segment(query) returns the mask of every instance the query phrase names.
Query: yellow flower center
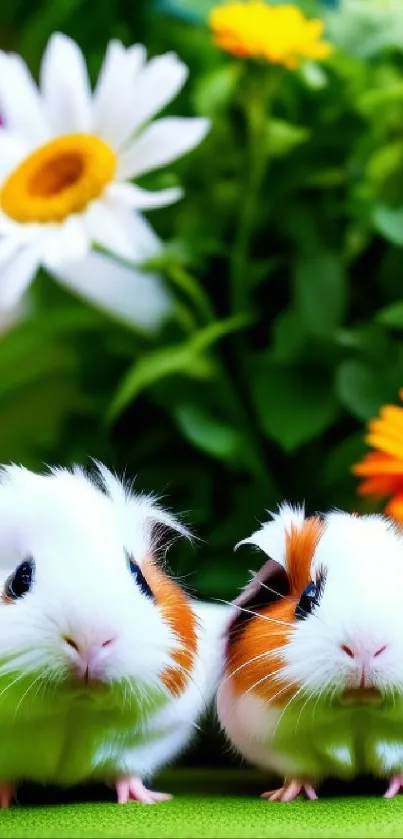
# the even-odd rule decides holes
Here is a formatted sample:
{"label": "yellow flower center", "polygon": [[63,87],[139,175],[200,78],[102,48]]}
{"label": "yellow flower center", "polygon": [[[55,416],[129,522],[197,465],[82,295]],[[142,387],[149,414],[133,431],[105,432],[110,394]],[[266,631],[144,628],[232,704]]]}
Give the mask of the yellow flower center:
{"label": "yellow flower center", "polygon": [[16,221],[24,223],[35,222],[43,223],[60,222],[73,213],[82,212],[89,202],[100,196],[109,182],[113,179],[117,165],[116,155],[107,143],[95,136],[83,134],[72,134],[59,137],[42,146],[26,158],[7,178],[0,193],[0,206],[3,212]]}
{"label": "yellow flower center", "polygon": [[216,44],[223,49],[238,56],[260,58],[274,64],[280,64],[290,69],[296,67],[305,59],[322,59],[332,52],[332,45],[320,40],[323,30],[323,22],[318,19],[308,20],[298,7],[290,4],[272,6],[262,0],[250,0],[250,2],[231,2],[222,4],[213,8],[210,15],[210,24]]}

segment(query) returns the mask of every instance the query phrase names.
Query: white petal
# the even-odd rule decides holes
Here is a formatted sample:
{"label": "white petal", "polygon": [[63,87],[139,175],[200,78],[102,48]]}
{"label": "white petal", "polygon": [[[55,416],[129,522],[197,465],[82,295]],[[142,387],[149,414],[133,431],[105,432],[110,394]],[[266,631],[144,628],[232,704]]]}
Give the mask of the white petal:
{"label": "white petal", "polygon": [[151,124],[142,133],[127,149],[120,153],[117,174],[119,180],[134,177],[167,164],[184,154],[199,144],[206,134],[210,124],[208,120],[203,118],[192,118],[166,117]]}
{"label": "white petal", "polygon": [[129,183],[119,183],[115,182],[110,184],[106,191],[106,195],[115,201],[120,202],[133,209],[144,210],[162,207],[174,203],[182,198],[183,194],[183,189],[175,187],[153,192],[141,188],[136,185]]}
{"label": "white petal", "polygon": [[21,244],[30,244],[39,238],[43,229],[43,225],[36,223],[23,223],[16,221],[8,216],[0,209],[0,236],[15,238],[16,236]]}
{"label": "white petal", "polygon": [[82,53],[75,41],[59,33],[55,33],[50,38],[43,56],[40,74],[40,85],[49,121],[54,133],[58,135],[79,132],[89,132],[91,127],[91,93],[86,64]]}
{"label": "white petal", "polygon": [[117,148],[131,132],[131,121],[130,116],[135,88],[135,78],[146,60],[146,49],[141,45],[134,45],[126,50],[119,41],[111,41],[108,46],[105,57],[94,93],[93,104],[92,130],[110,144],[113,148]]}
{"label": "white petal", "polygon": [[136,77],[129,107],[126,116],[126,131],[124,140],[129,140],[134,131],[156,114],[169,102],[170,102],[183,86],[188,74],[188,67],[173,53],[168,53],[164,55],[151,59]]}
{"label": "white petal", "polygon": [[105,200],[92,203],[85,215],[85,221],[91,240],[122,259],[138,261],[143,261],[157,254],[161,248],[161,243],[149,224],[140,215],[124,207],[120,203]]}
{"label": "white petal", "polygon": [[54,273],[60,282],[72,289],[83,297],[122,320],[149,330],[157,328],[170,312],[172,306],[170,297],[159,275],[142,273],[137,269],[124,266],[112,259],[96,252],[91,252],[84,260],[66,263]]}
{"label": "white petal", "polygon": [[50,269],[56,268],[66,260],[76,259],[80,259],[87,255],[90,249],[90,241],[81,215],[72,215],[65,220],[61,225],[56,224],[43,226],[40,245],[41,245],[41,258],[46,267]]}
{"label": "white petal", "polygon": [[36,85],[27,67],[21,58],[17,55],[0,52],[0,112],[6,128],[19,134],[32,144],[37,145],[44,143],[50,137],[50,132],[43,103]]}
{"label": "white petal", "polygon": [[22,244],[19,238],[14,236],[12,237],[0,237],[0,279],[1,277],[1,272],[10,260],[21,248]]}
{"label": "white petal", "polygon": [[26,290],[33,278],[39,266],[39,261],[37,248],[33,247],[21,247],[6,263],[1,269],[0,274],[0,310],[12,309],[17,303]]}
{"label": "white petal", "polygon": [[28,155],[30,150],[28,145],[20,135],[5,128],[0,128],[0,181],[3,181],[22,160]]}
{"label": "white petal", "polygon": [[120,217],[122,225],[125,225],[126,234],[136,251],[136,259],[140,261],[144,261],[158,255],[162,249],[162,243],[149,223],[141,213],[133,211],[127,212],[122,211]]}
{"label": "white petal", "polygon": [[87,211],[85,215],[85,222],[90,240],[119,257],[128,260],[136,259],[136,252],[127,236],[124,228],[120,222],[119,213],[105,201],[97,201],[92,204]]}

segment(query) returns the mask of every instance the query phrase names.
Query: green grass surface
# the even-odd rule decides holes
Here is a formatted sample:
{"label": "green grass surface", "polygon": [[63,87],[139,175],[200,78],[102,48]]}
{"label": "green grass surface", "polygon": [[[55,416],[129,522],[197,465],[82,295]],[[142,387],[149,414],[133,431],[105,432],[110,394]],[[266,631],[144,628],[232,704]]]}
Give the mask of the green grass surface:
{"label": "green grass surface", "polygon": [[[83,795],[88,798],[88,792],[80,794],[81,800],[71,803],[43,804],[49,794],[36,791],[21,794],[21,805],[0,813],[0,836],[35,839],[41,837],[131,837],[154,839],[212,837],[219,839],[229,837],[293,837],[365,837],[378,839],[403,836],[403,797],[390,801],[383,800],[379,790],[370,795],[335,796],[334,791],[317,802],[298,801],[291,804],[270,804],[259,799],[259,793],[267,787],[263,778],[252,771],[242,770],[196,770],[178,769],[159,778],[159,788],[175,792],[175,799],[165,804],[150,806],[134,804],[119,806],[110,801],[83,801]],[[28,800],[42,802],[32,806]]]}

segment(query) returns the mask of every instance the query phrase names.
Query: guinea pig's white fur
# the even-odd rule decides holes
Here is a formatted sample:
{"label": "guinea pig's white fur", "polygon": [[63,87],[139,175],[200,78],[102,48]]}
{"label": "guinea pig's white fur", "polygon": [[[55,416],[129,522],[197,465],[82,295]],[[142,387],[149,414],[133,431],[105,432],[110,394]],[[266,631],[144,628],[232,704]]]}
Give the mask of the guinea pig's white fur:
{"label": "guinea pig's white fur", "polygon": [[[128,775],[148,777],[186,746],[201,712],[212,697],[220,663],[218,638],[221,615],[207,625],[201,608],[196,659],[186,687],[176,698],[161,684],[160,675],[172,663],[172,653],[179,643],[155,602],[144,595],[128,570],[125,549],[139,565],[153,551],[156,528],[166,526],[186,536],[188,530],[151,497],[133,494],[100,463],[97,481],[89,478],[81,470],[53,469],[41,476],[17,466],[3,467],[0,473],[0,590],[17,566],[29,556],[35,560],[34,584],[27,594],[12,604],[0,604],[0,781],[30,780],[70,784],[93,778],[112,779]],[[65,638],[101,643],[113,639],[100,653],[98,666],[102,680],[113,688],[85,696],[65,678],[77,653]]]}

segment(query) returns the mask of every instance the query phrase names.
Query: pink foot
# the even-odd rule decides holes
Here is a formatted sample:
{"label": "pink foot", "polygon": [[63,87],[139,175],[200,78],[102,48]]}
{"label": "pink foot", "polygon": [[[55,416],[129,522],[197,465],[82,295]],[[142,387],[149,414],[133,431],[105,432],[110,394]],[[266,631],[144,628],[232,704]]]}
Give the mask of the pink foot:
{"label": "pink foot", "polygon": [[147,789],[140,778],[135,776],[121,779],[116,782],[116,788],[118,803],[123,804],[133,801],[140,802],[146,804],[152,804],[169,800],[173,797],[168,794],[155,792]]}
{"label": "pink foot", "polygon": [[8,783],[0,783],[0,805],[1,809],[9,809],[10,805],[15,794],[15,785]]}
{"label": "pink foot", "polygon": [[403,774],[394,775],[390,780],[388,788],[385,794],[384,793],[384,798],[389,799],[394,798],[400,791],[403,786]]}
{"label": "pink foot", "polygon": [[290,802],[296,799],[301,793],[305,793],[306,797],[311,800],[316,800],[318,797],[312,785],[296,780],[291,780],[284,783],[283,787],[262,794],[260,798],[271,800],[269,801]]}

